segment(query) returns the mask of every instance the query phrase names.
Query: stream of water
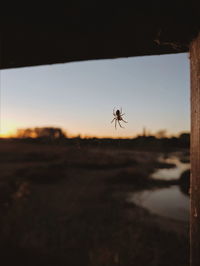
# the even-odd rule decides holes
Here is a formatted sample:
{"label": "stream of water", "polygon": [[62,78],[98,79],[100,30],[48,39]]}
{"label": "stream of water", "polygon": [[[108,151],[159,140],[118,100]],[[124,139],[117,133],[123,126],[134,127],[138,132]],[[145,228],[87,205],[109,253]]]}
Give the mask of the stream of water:
{"label": "stream of water", "polygon": [[[129,193],[127,199],[129,202],[133,202],[147,209],[153,213],[166,217],[178,220],[185,221],[189,222],[189,197],[181,191],[180,186],[175,185],[165,188],[159,188],[152,190],[145,190],[134,193]],[[190,168],[190,164],[181,162],[179,157],[172,155],[167,158],[161,157],[159,161],[176,164],[176,166],[172,168],[166,169],[159,169],[153,173],[152,178],[159,179],[163,179],[167,180],[179,178],[182,173],[186,170]]]}

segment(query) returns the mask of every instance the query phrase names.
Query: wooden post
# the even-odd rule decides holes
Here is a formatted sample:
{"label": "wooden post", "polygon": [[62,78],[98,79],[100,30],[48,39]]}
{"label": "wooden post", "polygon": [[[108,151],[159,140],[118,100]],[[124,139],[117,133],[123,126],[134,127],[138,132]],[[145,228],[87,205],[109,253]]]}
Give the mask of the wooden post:
{"label": "wooden post", "polygon": [[190,266],[200,266],[200,32],[198,37],[191,42],[190,49],[190,67],[191,75],[191,198],[190,221]]}

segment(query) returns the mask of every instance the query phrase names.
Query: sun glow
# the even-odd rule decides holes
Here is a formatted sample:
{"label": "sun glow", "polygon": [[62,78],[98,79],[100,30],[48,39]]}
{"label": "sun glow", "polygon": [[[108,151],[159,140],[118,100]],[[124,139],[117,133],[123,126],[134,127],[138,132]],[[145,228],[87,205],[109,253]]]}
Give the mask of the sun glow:
{"label": "sun glow", "polygon": [[17,129],[17,125],[13,122],[8,121],[4,121],[2,120],[0,124],[0,137],[3,138],[7,138],[15,136]]}

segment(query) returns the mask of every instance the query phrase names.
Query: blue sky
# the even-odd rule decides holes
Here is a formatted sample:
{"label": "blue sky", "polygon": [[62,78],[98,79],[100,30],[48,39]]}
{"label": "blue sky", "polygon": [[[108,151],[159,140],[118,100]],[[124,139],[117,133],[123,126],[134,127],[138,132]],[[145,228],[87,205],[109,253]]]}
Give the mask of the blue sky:
{"label": "blue sky", "polygon": [[[57,64],[44,66],[13,69],[1,71],[1,127],[2,133],[11,132],[17,128],[22,128],[40,126],[56,126],[61,127],[71,135],[93,136],[130,137],[134,136],[142,132],[143,127],[154,133],[161,129],[165,129],[171,134],[177,134],[180,132],[190,130],[190,114],[189,93],[190,83],[188,54],[183,54],[139,57],[108,60],[101,60],[77,62],[64,64]],[[128,121],[124,129],[119,128],[115,131],[114,124],[109,123],[112,119],[112,109],[115,107],[122,107],[125,114],[124,118]]]}

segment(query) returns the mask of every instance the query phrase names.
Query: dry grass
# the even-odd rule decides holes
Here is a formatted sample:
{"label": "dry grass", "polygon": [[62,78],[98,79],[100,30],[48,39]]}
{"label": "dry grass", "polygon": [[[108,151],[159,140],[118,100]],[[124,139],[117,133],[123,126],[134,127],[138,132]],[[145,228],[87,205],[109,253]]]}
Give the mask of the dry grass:
{"label": "dry grass", "polygon": [[[59,145],[43,145],[42,144],[6,143],[0,143],[1,156],[0,163],[1,178],[0,183],[0,213],[1,217],[0,224],[0,244],[2,265],[12,265],[16,263],[22,265],[46,265],[109,266],[114,265],[133,266],[155,266],[188,265],[188,242],[187,227],[181,223],[160,218],[152,215],[147,211],[132,204],[125,203],[125,191],[137,189],[150,185],[148,175],[158,166],[156,160],[159,154],[129,150],[121,148],[117,149],[85,148],[70,147]],[[175,229],[183,227],[181,233]]]}

